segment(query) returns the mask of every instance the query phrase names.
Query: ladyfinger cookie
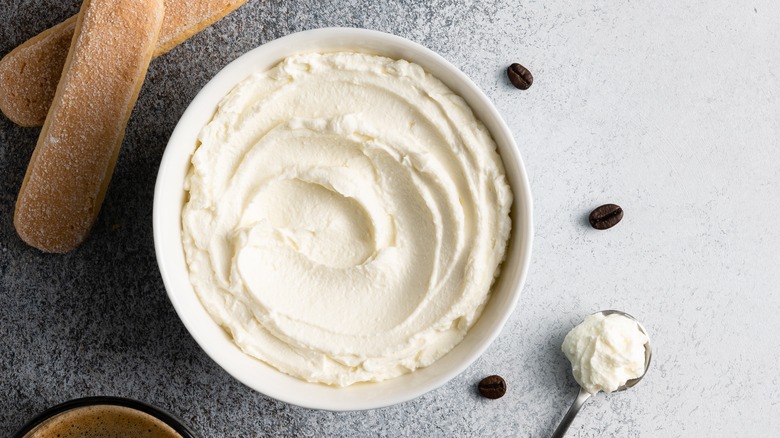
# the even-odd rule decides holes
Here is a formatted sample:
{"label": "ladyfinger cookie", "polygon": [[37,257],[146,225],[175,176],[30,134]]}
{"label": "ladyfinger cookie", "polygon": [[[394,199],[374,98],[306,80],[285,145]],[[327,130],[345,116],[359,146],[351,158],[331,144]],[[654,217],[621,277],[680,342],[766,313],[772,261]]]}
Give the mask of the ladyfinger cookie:
{"label": "ladyfinger cookie", "polygon": [[[72,38],[77,16],[74,16],[41,33],[22,44],[6,55],[0,62],[0,109],[10,120],[19,125],[29,127],[42,125],[52,102]],[[155,51],[154,57],[160,56],[245,3],[248,0],[165,0],[165,15]]]}
{"label": "ladyfinger cookie", "polygon": [[163,19],[164,9],[163,0],[84,0],[75,25],[74,34],[57,89],[29,165],[17,199],[14,222],[18,234],[27,243],[46,252],[66,252],[75,248],[85,239],[97,216],[112,174],[127,122],[136,100],[154,50]]}

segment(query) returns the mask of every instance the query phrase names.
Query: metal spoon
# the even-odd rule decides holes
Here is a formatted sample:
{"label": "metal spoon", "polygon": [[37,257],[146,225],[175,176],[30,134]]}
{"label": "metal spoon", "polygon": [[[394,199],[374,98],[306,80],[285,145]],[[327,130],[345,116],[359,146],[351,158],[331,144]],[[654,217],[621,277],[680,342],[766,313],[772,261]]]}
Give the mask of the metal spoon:
{"label": "metal spoon", "polygon": [[[563,438],[573,420],[584,404],[591,396],[585,389],[580,388],[578,395],[574,402],[563,418],[553,434],[551,438]],[[628,380],[625,384],[619,387],[616,391],[623,391],[636,385],[644,376],[648,370],[652,354],[649,340],[645,345],[645,365],[643,374],[637,378]],[[643,326],[632,316],[624,312],[616,310],[605,310],[598,312],[606,316],[613,314],[618,314],[626,317],[636,322],[640,331],[647,335],[647,333]]]}

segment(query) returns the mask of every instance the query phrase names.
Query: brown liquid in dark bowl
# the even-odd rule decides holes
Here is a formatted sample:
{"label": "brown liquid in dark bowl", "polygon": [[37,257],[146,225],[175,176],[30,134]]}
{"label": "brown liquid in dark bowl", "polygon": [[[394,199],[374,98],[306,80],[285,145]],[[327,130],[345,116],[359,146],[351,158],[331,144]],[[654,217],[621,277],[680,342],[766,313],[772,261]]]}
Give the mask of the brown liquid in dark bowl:
{"label": "brown liquid in dark bowl", "polygon": [[28,438],[48,438],[52,437],[65,438],[117,438],[121,437],[136,438],[182,438],[182,436],[162,421],[150,415],[128,407],[107,405],[99,405],[76,408],[57,415],[45,421],[23,437]]}
{"label": "brown liquid in dark bowl", "polygon": [[195,434],[176,417],[160,409],[139,401],[118,397],[108,397],[101,396],[76,399],[65,402],[50,408],[31,420],[15,434],[13,438],[111,438],[115,437],[140,438],[196,438]]}

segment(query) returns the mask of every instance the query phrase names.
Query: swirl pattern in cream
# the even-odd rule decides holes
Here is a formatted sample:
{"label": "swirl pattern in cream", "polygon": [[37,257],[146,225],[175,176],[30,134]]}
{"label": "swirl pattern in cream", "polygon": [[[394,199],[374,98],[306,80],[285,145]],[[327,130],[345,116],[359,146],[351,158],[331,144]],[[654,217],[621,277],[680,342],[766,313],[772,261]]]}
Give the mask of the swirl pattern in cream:
{"label": "swirl pattern in cream", "polygon": [[288,58],[271,70],[251,75],[223,99],[213,120],[202,130],[186,184],[189,196],[183,211],[183,241],[192,284],[209,314],[227,330],[243,351],[299,379],[339,386],[389,379],[430,364],[458,345],[480,314],[504,254],[511,225],[509,215],[512,197],[494,141],[463,100],[415,63],[356,53],[306,54]]}

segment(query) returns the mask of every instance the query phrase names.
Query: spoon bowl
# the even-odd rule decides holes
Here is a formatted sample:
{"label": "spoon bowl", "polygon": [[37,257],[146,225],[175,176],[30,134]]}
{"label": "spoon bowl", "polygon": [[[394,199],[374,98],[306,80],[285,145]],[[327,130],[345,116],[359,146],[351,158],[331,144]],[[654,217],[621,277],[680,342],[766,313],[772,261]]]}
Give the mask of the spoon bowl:
{"label": "spoon bowl", "polygon": [[[648,340],[644,345],[645,351],[644,371],[639,377],[626,381],[626,383],[617,388],[615,392],[624,391],[636,385],[646,374],[650,364],[652,352],[648,334],[646,330],[638,320],[631,315],[625,312],[617,310],[603,310],[592,315],[600,314],[607,316],[613,314],[617,314],[625,317],[635,322],[640,331],[647,336]],[[584,404],[592,395],[581,387],[575,400],[559,424],[552,436],[554,438],[562,438],[565,434],[573,420]]]}

